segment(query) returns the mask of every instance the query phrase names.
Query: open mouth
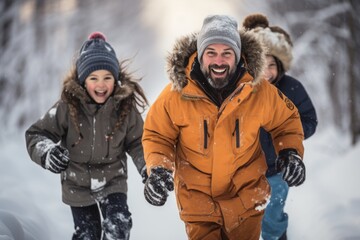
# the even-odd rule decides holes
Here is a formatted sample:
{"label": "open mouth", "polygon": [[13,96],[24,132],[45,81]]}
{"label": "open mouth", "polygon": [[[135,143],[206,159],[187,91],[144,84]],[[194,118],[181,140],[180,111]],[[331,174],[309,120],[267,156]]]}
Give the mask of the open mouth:
{"label": "open mouth", "polygon": [[216,66],[210,66],[210,69],[212,73],[216,76],[221,76],[225,74],[226,74],[226,73],[228,69],[228,67],[226,66],[218,66],[214,65]]}
{"label": "open mouth", "polygon": [[218,69],[213,68],[211,69],[213,73],[218,74],[224,74],[225,73],[227,69],[226,68]]}
{"label": "open mouth", "polygon": [[96,96],[101,97],[106,96],[107,91],[95,91]]}

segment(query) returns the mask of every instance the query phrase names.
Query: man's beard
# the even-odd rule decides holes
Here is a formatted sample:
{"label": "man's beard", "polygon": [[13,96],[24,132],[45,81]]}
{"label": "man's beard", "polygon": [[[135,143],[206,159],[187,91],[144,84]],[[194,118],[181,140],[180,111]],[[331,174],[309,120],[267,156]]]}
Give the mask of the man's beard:
{"label": "man's beard", "polygon": [[[223,65],[219,66],[219,65],[214,64],[208,66],[208,69],[201,67],[201,69],[206,79],[213,88],[217,89],[221,89],[228,85],[228,84],[234,73],[234,70],[231,71],[229,65]],[[210,69],[225,69],[226,75],[223,77],[212,77],[211,72],[212,70]]]}

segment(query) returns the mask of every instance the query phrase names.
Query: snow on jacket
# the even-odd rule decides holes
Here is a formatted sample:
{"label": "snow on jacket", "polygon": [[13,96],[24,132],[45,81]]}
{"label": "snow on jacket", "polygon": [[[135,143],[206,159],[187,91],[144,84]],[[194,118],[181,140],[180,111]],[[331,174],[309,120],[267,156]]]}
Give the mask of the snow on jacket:
{"label": "snow on jacket", "polygon": [[[120,72],[122,86],[116,85],[114,94],[100,107],[92,102],[85,89],[75,82],[75,71],[65,79],[61,99],[39,120],[32,125],[26,132],[26,139],[27,149],[32,160],[41,166],[41,158],[50,144],[59,143],[70,151],[70,162],[68,168],[61,174],[62,194],[63,202],[72,206],[86,206],[94,204],[97,199],[116,192],[127,193],[127,153],[130,155],[139,173],[145,165],[141,141],[143,125],[143,119],[134,105],[128,104],[126,109],[124,104],[134,92],[134,88],[131,82],[131,78],[124,72]],[[73,105],[78,106],[74,113]],[[78,115],[75,122],[73,116]],[[82,135],[79,141],[79,134]]]}
{"label": "snow on jacket", "polygon": [[[287,75],[283,75],[283,77],[274,85],[285,95],[294,103],[298,110],[300,115],[301,120],[304,133],[304,138],[306,139],[314,134],[317,126],[317,117],[316,112],[311,100],[304,87],[299,81],[292,77]],[[260,137],[261,145],[265,154],[268,167],[266,175],[269,176],[276,174],[275,162],[277,155],[274,148],[270,133],[268,133],[262,128],[260,132]]]}
{"label": "snow on jacket", "polygon": [[265,177],[266,167],[265,159],[260,146],[259,135],[259,128],[263,127],[268,131],[272,133],[276,147],[276,151],[287,148],[294,148],[303,156],[303,133],[297,109],[282,93],[269,83],[260,79],[265,61],[264,51],[259,43],[252,37],[251,33],[241,32],[243,61],[247,70],[242,76],[236,88],[223,102],[219,108],[213,103],[190,76],[192,65],[197,54],[196,49],[196,33],[179,39],[168,59],[168,72],[171,82],[162,92],[150,108],[145,121],[143,137],[144,154],[148,171],[155,166],[162,166],[171,170],[175,170],[175,189],[179,212],[183,221],[216,221],[223,224],[229,232],[241,224],[247,217],[263,213],[264,205],[269,197],[269,187]]}

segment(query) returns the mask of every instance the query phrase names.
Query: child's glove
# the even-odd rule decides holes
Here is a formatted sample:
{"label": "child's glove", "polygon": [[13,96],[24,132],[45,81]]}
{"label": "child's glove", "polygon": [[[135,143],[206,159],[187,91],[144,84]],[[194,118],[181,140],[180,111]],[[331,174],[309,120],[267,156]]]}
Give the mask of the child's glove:
{"label": "child's glove", "polygon": [[145,183],[144,192],[145,199],[151,204],[155,206],[160,206],[164,205],[167,199],[168,195],[168,191],[173,191],[174,189],[174,180],[171,171],[166,169],[162,167],[156,167],[151,169],[151,171],[150,175],[146,181]]}
{"label": "child's glove", "polygon": [[44,168],[49,170],[54,173],[60,173],[65,170],[68,166],[69,162],[69,151],[65,148],[59,145],[53,145],[42,157],[42,162],[41,160],[42,165]]}
{"label": "child's glove", "polygon": [[279,156],[276,160],[276,168],[278,172],[283,172],[283,179],[287,182],[289,187],[294,186],[298,186],[302,184],[305,180],[306,174],[305,170],[305,166],[301,158],[295,149],[284,149],[279,152]]}

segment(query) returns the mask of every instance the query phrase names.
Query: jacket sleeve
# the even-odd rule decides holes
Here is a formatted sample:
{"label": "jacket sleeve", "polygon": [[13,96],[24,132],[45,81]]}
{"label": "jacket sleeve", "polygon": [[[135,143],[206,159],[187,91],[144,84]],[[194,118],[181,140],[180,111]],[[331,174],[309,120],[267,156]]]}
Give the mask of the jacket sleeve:
{"label": "jacket sleeve", "polygon": [[142,139],[143,127],[143,120],[141,115],[135,107],[134,106],[129,114],[128,121],[128,127],[125,140],[125,147],[127,152],[131,157],[133,162],[137,169],[140,174],[142,172],[140,171],[144,168],[145,164],[142,144],[141,139]]}
{"label": "jacket sleeve", "polygon": [[178,106],[166,96],[177,93],[173,92],[170,92],[170,87],[168,86],[153,104],[150,108],[144,123],[144,131],[142,140],[143,142],[144,152],[148,173],[154,166],[161,166],[172,171],[174,169],[175,153],[175,147],[179,132],[179,127],[173,124],[171,110],[175,111],[174,109],[170,109],[170,106]]}
{"label": "jacket sleeve", "polygon": [[266,83],[265,86],[266,90],[264,92],[265,98],[265,102],[263,111],[266,112],[263,114],[264,120],[264,126],[265,130],[271,134],[273,140],[273,144],[277,154],[284,149],[291,148],[296,149],[300,156],[303,157],[304,150],[303,143],[304,135],[299,113],[296,107],[290,99],[285,96],[282,92],[272,85]]}
{"label": "jacket sleeve", "polygon": [[295,97],[296,98],[292,99],[290,94],[289,96],[290,100],[291,99],[298,109],[300,116],[304,133],[304,135],[305,139],[306,139],[314,134],[317,126],[317,117],[315,109],[310,98],[302,84],[298,81],[297,86],[295,93]]}
{"label": "jacket sleeve", "polygon": [[67,131],[67,108],[66,104],[59,101],[45,113],[46,114],[34,123],[26,130],[25,135],[26,144],[28,153],[31,159],[38,164],[41,165],[41,158],[54,144],[58,144],[63,138]]}

